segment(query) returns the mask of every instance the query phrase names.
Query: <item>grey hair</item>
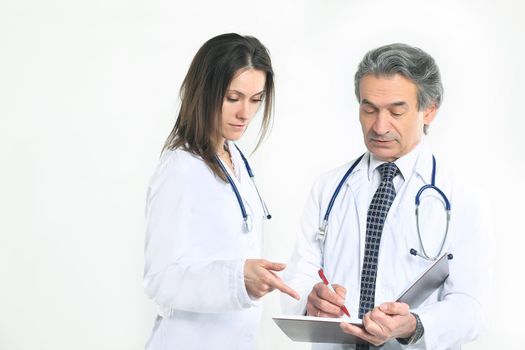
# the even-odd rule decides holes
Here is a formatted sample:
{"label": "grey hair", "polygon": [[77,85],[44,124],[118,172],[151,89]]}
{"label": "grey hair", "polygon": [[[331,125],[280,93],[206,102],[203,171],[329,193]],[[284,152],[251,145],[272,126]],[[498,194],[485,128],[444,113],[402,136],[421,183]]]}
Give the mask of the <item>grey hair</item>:
{"label": "grey hair", "polygon": [[368,74],[373,74],[377,76],[391,76],[399,74],[412,81],[417,86],[417,109],[421,111],[433,105],[438,109],[441,105],[443,94],[443,88],[440,75],[439,70],[433,58],[421,49],[404,44],[398,43],[387,45],[372,50],[367,53],[362,60],[355,75],[355,93],[359,103],[360,101],[360,92],[359,87],[361,79]]}

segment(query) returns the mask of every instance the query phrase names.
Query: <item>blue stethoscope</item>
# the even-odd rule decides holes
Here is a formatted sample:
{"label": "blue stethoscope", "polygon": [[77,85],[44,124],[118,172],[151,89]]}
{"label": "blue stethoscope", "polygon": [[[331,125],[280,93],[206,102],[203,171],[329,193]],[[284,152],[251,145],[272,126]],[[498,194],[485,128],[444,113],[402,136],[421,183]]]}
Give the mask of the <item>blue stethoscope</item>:
{"label": "blue stethoscope", "polygon": [[[251,232],[253,227],[253,223],[251,217],[247,212],[244,204],[240,194],[233,180],[229,174],[227,170],[217,155],[215,160],[225,175],[235,195],[239,205],[242,214],[243,220],[243,225],[246,232]],[[254,179],[254,175],[248,162],[246,158],[237,145],[234,144],[240,154],[250,178],[252,181],[262,206],[265,219],[271,219],[271,215],[268,210],[266,204],[263,199],[258,189]]]}
{"label": "blue stethoscope", "polygon": [[[416,207],[415,211],[416,221],[420,252],[413,248],[410,249],[410,254],[421,257],[426,260],[433,261],[437,260],[442,254],[443,250],[448,234],[451,207],[450,202],[444,192],[435,185],[436,169],[436,161],[434,156],[432,156],[432,173],[431,184],[425,185],[420,188],[415,197],[415,203]],[[443,200],[445,204],[446,218],[446,227],[439,251],[435,256],[429,256],[424,248],[421,233],[419,219],[419,210],[420,200],[423,192],[427,190],[433,190],[437,192]],[[324,248],[324,243],[326,238],[329,216],[332,210],[335,201],[343,185],[354,169],[364,156],[364,153],[354,162],[346,172],[338,184],[330,200],[321,224],[318,231],[316,239],[320,241],[321,249],[323,252]],[[453,255],[448,253],[448,259],[452,259]]]}

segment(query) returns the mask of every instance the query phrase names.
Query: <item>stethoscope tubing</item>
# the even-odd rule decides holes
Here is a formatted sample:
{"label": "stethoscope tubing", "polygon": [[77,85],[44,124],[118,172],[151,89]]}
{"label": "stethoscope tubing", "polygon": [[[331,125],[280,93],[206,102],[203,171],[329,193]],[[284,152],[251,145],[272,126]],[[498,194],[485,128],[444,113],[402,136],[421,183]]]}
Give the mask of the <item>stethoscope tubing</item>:
{"label": "stethoscope tubing", "polygon": [[[415,197],[415,203],[416,207],[415,212],[418,237],[421,253],[411,247],[410,254],[421,257],[427,260],[435,261],[442,253],[447,238],[450,218],[451,206],[450,202],[444,192],[435,185],[436,171],[436,160],[433,154],[432,159],[432,169],[431,184],[422,186],[417,193]],[[419,207],[422,193],[428,189],[433,189],[440,195],[444,202],[447,217],[446,224],[445,234],[441,243],[440,250],[436,256],[430,257],[424,249],[419,222]],[[326,238],[328,222],[329,216],[332,210],[335,201],[343,185],[354,169],[364,156],[364,153],[354,162],[344,175],[338,184],[330,200],[321,224],[318,230],[317,239],[320,241],[322,253],[324,250],[324,242]],[[452,260],[452,254],[448,254],[448,258]]]}
{"label": "stethoscope tubing", "polygon": [[331,198],[326,211],[321,225],[319,228],[319,235],[321,235],[320,239],[324,240],[324,236],[325,236],[328,223],[329,216],[332,210],[335,201],[340,192],[341,188],[354,169],[364,156],[366,154],[363,154],[354,162],[344,175],[338,184]]}
{"label": "stethoscope tubing", "polygon": [[249,217],[247,213],[241,197],[236,185],[223,164],[217,156],[216,158],[217,164],[218,164],[225,175],[235,195],[239,205],[242,214],[243,220],[245,227],[250,232]]}
{"label": "stethoscope tubing", "polygon": [[[243,219],[243,224],[247,232],[250,232],[252,229],[252,224],[251,219],[247,212],[243,201],[239,191],[232,178],[222,162],[217,155],[216,157],[216,161],[219,166],[226,177],[236,197]],[[237,145],[234,144],[238,151],[244,163],[249,176],[253,183],[257,194],[262,205],[264,214],[266,219],[271,219],[271,215],[268,210],[266,204],[261,195],[256,184],[254,179],[255,177],[251,168],[246,158]]]}
{"label": "stethoscope tubing", "polygon": [[272,215],[270,214],[266,204],[261,195],[255,182],[255,176],[250,166],[248,161],[242,152],[237,145],[234,144],[234,145],[238,151],[244,163],[248,173],[253,183],[260,201],[263,207],[264,215],[268,220],[271,219]]}

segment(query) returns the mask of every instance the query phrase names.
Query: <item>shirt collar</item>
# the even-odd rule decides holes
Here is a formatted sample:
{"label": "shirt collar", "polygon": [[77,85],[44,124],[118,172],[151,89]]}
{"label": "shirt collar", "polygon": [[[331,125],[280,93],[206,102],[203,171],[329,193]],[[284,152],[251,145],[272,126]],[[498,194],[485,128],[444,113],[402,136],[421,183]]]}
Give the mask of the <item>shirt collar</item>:
{"label": "shirt collar", "polygon": [[[401,157],[394,161],[399,170],[402,177],[405,180],[413,173],[416,167],[417,161],[423,147],[423,141],[421,141],[414,149],[407,154]],[[372,154],[370,154],[368,170],[368,180],[372,181],[374,173],[378,166],[386,162],[378,159]]]}

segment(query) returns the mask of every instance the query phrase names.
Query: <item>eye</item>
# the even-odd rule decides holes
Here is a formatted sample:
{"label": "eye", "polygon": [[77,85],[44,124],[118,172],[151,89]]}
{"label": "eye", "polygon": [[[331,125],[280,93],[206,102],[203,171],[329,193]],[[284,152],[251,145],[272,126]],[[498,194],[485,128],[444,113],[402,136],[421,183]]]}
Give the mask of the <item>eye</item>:
{"label": "eye", "polygon": [[366,108],[362,108],[362,111],[366,114],[373,114],[377,111],[375,109],[368,107],[364,107]]}
{"label": "eye", "polygon": [[259,94],[261,95],[253,96],[251,100],[255,103],[259,103],[263,101],[265,96],[264,94]]}
{"label": "eye", "polygon": [[227,96],[226,99],[229,102],[236,102],[240,100],[236,97],[232,96]]}
{"label": "eye", "polygon": [[401,112],[396,112],[392,111],[390,112],[392,116],[397,117],[399,117],[403,115],[405,113]]}

